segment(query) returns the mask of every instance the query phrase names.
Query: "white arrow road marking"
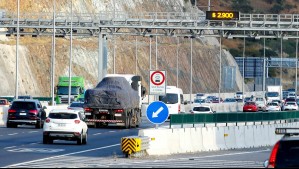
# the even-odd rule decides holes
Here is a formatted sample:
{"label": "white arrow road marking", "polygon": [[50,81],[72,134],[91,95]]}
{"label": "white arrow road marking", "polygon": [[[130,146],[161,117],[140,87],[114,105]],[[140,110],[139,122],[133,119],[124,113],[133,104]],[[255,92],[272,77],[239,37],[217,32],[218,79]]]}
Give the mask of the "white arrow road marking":
{"label": "white arrow road marking", "polygon": [[164,109],[165,108],[161,107],[155,112],[153,112],[152,118],[157,118],[158,116]]}

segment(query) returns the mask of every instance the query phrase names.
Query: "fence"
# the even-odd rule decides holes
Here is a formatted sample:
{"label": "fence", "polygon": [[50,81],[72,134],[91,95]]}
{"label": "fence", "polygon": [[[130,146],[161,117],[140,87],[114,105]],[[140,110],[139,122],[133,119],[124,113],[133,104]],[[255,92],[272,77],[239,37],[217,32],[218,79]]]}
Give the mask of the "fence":
{"label": "fence", "polygon": [[170,129],[172,125],[180,125],[183,127],[184,124],[193,124],[193,128],[195,124],[204,124],[204,126],[207,124],[215,123],[216,126],[218,122],[219,123],[236,123],[236,126],[238,123],[257,122],[266,122],[282,120],[294,120],[299,118],[299,111],[288,111],[286,112],[269,112],[255,113],[257,112],[251,113],[245,113],[241,112],[233,113],[226,113],[204,114],[177,114],[171,115],[170,122]]}

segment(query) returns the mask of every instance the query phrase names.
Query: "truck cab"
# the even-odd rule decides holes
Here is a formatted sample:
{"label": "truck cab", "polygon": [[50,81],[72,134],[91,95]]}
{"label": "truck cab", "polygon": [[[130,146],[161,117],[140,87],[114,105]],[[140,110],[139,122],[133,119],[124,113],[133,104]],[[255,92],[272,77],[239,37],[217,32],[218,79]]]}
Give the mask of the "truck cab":
{"label": "truck cab", "polygon": [[83,96],[84,96],[85,89],[84,84],[84,78],[82,77],[71,77],[71,83],[69,83],[70,78],[68,77],[59,77],[59,81],[55,91],[56,97],[55,95],[55,100],[57,104],[66,103],[68,103],[69,93],[69,85],[71,85],[70,98],[71,102],[74,101],[76,101]]}

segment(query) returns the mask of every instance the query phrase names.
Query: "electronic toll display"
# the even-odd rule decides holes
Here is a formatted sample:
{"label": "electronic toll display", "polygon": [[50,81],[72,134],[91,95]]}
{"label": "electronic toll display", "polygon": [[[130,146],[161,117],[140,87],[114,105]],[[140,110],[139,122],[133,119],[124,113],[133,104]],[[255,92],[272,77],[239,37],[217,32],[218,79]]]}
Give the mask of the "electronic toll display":
{"label": "electronic toll display", "polygon": [[209,20],[239,20],[239,12],[233,11],[206,11],[206,19]]}

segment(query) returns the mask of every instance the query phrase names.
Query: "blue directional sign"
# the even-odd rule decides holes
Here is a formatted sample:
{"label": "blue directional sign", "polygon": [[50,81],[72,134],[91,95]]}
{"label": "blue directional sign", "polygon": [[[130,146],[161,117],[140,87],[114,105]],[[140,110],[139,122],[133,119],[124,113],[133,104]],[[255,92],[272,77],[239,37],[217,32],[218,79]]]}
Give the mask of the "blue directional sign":
{"label": "blue directional sign", "polygon": [[146,114],[149,121],[154,124],[161,124],[165,122],[168,118],[169,114],[169,112],[168,108],[165,103],[158,101],[154,102],[152,102],[148,107],[147,109],[147,113]]}

